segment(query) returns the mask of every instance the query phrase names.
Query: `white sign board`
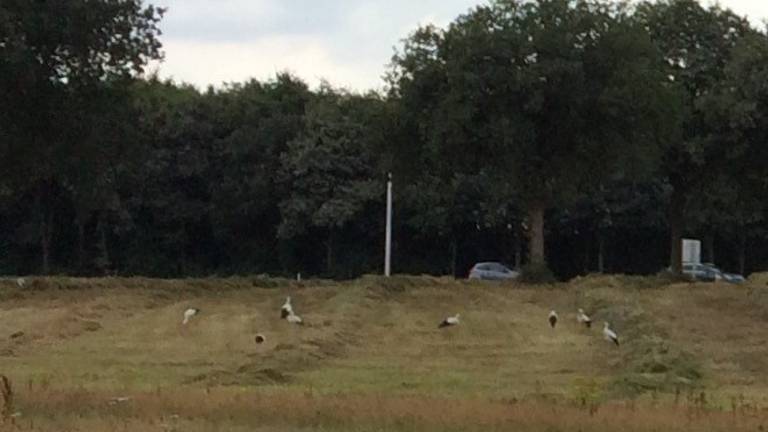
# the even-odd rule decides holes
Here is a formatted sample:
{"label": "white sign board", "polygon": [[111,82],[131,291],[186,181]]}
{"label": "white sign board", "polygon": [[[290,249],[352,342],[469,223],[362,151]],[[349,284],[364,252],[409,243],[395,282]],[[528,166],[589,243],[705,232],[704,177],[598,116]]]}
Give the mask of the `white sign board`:
{"label": "white sign board", "polygon": [[692,239],[682,239],[682,261],[685,263],[692,263],[697,264],[701,263],[701,241]]}

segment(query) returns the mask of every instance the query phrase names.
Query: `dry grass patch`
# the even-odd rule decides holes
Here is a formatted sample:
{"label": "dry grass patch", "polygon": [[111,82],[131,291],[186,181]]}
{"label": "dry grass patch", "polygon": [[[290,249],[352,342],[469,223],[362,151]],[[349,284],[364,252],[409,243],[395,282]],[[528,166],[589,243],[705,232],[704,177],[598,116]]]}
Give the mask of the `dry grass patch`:
{"label": "dry grass patch", "polygon": [[311,393],[276,391],[260,393],[213,389],[208,391],[195,390],[175,391],[158,390],[153,392],[136,394],[120,402],[115,402],[106,394],[83,391],[77,392],[40,391],[28,394],[21,402],[26,414],[17,419],[14,430],[41,431],[65,430],[76,427],[95,432],[118,426],[119,430],[165,430],[172,427],[191,431],[236,430],[252,427],[258,430],[355,430],[436,431],[440,430],[597,431],[688,431],[693,430],[717,432],[758,430],[768,423],[768,412],[741,408],[731,412],[709,410],[695,404],[668,405],[634,402],[583,406],[547,401],[492,400],[480,398],[467,399],[406,396],[393,397],[373,394],[355,395],[316,396]]}
{"label": "dry grass patch", "polygon": [[[401,276],[389,279],[369,276],[350,282],[272,280],[264,277],[190,280],[33,278],[26,289],[0,279],[0,370],[15,383],[18,430],[330,430],[551,430],[555,431],[652,430],[726,430],[730,423],[749,431],[763,425],[762,407],[768,406],[768,350],[762,287],[679,283],[660,278],[591,276],[564,283],[537,286]],[[307,325],[296,326],[279,319],[279,308],[287,294]],[[623,342],[619,349],[601,338],[601,321],[610,320]],[[576,324],[574,312],[583,307],[597,324],[590,330]],[[440,331],[436,326],[446,316],[461,313],[461,325]],[[181,323],[183,310],[193,305],[203,311],[184,327]],[[556,329],[548,328],[547,315],[554,308],[562,318]],[[252,336],[263,333],[268,341],[256,345]],[[111,398],[123,396],[131,399],[110,404]]]}

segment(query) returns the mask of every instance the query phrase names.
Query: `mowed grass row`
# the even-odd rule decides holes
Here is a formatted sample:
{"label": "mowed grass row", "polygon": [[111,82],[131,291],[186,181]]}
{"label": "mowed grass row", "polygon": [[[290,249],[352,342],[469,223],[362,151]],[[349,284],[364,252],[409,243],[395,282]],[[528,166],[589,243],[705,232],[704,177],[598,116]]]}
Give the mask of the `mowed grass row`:
{"label": "mowed grass row", "polygon": [[[156,281],[144,279],[35,279],[22,290],[9,281],[0,282],[0,371],[14,382],[17,417],[13,420],[19,430],[104,430],[166,430],[183,427],[187,430],[251,430],[255,426],[279,429],[377,430],[381,427],[406,430],[465,430],[473,425],[524,430],[608,430],[625,422],[637,424],[638,430],[685,430],[697,421],[715,431],[720,426],[755,428],[763,425],[763,407],[768,406],[768,349],[765,344],[768,295],[756,284],[739,287],[716,284],[672,284],[656,278],[592,277],[555,285],[538,287],[461,282],[444,279],[399,277],[387,280],[369,277],[349,283],[275,281],[257,278]],[[307,325],[297,327],[279,319],[279,306],[291,294],[296,311]],[[601,339],[601,320],[610,320],[623,340],[620,349]],[[574,312],[581,306],[593,315],[596,324],[591,331],[577,325]],[[436,326],[447,314],[462,314],[462,325],[441,331]],[[188,326],[181,326],[182,311],[192,305],[203,310]],[[562,316],[557,328],[550,329],[545,318],[551,308]],[[257,332],[267,336],[267,342],[258,346],[252,339]],[[130,398],[110,405],[113,397]]]}
{"label": "mowed grass row", "polygon": [[82,430],[95,432],[121,430],[164,431],[172,430],[197,431],[225,430],[230,431],[293,431],[316,430],[345,431],[504,431],[638,431],[748,431],[763,430],[768,421],[768,414],[750,407],[739,407],[733,411],[711,410],[696,404],[655,404],[651,402],[628,402],[583,406],[547,400],[492,400],[481,398],[442,399],[424,396],[344,395],[317,395],[286,390],[269,390],[261,392],[242,392],[227,388],[219,388],[206,391],[194,390],[158,391],[150,393],[138,393],[129,401],[119,404],[105,403],[103,393],[84,391],[32,391],[25,403],[30,413],[7,424],[7,430],[24,431]]}

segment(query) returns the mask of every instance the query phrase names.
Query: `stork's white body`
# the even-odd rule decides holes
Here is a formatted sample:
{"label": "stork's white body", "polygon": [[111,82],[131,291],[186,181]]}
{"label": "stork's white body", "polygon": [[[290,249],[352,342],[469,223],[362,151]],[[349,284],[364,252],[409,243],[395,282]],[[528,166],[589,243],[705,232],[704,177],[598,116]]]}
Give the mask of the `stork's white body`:
{"label": "stork's white body", "polygon": [[191,318],[199,313],[199,309],[195,308],[189,308],[184,312],[183,317],[182,325],[186,325],[188,323]]}
{"label": "stork's white body", "polygon": [[551,327],[554,328],[555,328],[556,325],[558,320],[558,315],[555,310],[553,310],[549,313],[548,320],[549,322]]}
{"label": "stork's white body", "polygon": [[609,323],[605,322],[603,330],[603,334],[606,340],[613,342],[616,346],[620,345],[618,336],[617,335],[614,331],[610,329],[610,327]]}
{"label": "stork's white body", "polygon": [[585,325],[587,328],[591,328],[591,324],[592,322],[591,318],[587,315],[585,313],[582,309],[578,309],[577,317],[577,321],[581,324]]}
{"label": "stork's white body", "polygon": [[442,321],[438,327],[442,328],[459,325],[460,321],[460,314],[457,313],[455,316],[450,316],[446,318]]}
{"label": "stork's white body", "polygon": [[298,324],[303,324],[303,321],[301,317],[293,313],[290,313],[286,318],[286,319],[289,323]]}
{"label": "stork's white body", "polygon": [[286,299],[285,303],[282,305],[281,310],[281,318],[286,320],[289,316],[294,314],[291,304],[291,298],[289,295]]}

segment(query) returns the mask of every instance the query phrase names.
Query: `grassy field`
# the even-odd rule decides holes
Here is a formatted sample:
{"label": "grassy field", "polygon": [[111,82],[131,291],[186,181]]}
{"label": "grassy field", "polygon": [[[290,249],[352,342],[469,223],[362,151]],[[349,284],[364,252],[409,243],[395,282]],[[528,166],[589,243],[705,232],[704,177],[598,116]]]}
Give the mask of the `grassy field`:
{"label": "grassy field", "polygon": [[[661,279],[597,275],[557,285],[529,286],[408,277],[367,277],[346,284],[321,281],[294,282],[254,278],[172,280],[33,278],[21,289],[11,280],[0,280],[0,372],[13,382],[13,401],[0,431],[297,431],[458,430],[575,431],[761,431],[768,427],[768,286],[758,278],[744,285],[670,283]],[[294,308],[307,324],[297,327],[279,319],[279,309],[286,295],[292,295]],[[610,321],[623,342],[618,348],[601,339],[602,320]],[[597,324],[590,330],[577,326],[574,313],[580,306],[592,315]],[[462,325],[444,331],[436,327],[445,316],[461,312]],[[188,326],[181,326],[182,312],[191,305],[203,310]],[[559,311],[560,323],[554,331],[546,322],[550,308]],[[268,337],[264,345],[253,342],[256,332]]]}

